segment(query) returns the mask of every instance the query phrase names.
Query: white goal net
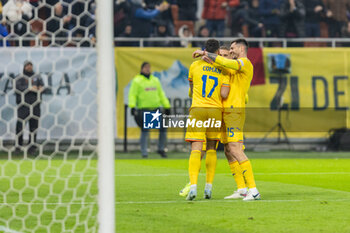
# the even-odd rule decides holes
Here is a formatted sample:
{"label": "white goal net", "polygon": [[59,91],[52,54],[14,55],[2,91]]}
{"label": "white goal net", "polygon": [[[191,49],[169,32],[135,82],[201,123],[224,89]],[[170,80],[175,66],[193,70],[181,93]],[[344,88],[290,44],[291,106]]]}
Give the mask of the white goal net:
{"label": "white goal net", "polygon": [[90,48],[95,42],[95,1],[53,1],[37,1],[37,5],[19,1],[17,7],[9,1],[4,5],[1,16],[3,29],[8,31],[8,36],[0,37],[2,46],[0,60],[0,232],[97,232],[98,225],[97,216],[97,145],[97,54],[95,48]]}
{"label": "white goal net", "polygon": [[[95,232],[97,228],[97,185],[96,150],[97,133],[96,70],[96,49],[70,48],[3,48],[0,60],[0,136],[0,232]],[[27,76],[23,66],[27,66],[28,61],[32,62],[34,74]],[[42,86],[41,94],[32,90],[41,83],[37,80],[42,80]],[[40,113],[35,110],[39,105]]]}

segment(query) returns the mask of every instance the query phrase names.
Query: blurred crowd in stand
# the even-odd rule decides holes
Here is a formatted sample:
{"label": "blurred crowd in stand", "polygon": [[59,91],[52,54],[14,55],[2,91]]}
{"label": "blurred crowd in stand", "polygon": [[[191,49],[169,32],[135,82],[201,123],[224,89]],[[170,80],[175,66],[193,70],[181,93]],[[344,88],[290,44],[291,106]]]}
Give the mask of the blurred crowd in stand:
{"label": "blurred crowd in stand", "polygon": [[[204,42],[192,42],[187,40],[193,37],[263,37],[296,38],[311,37],[350,38],[350,0],[114,0],[114,37],[139,37],[143,38],[158,37],[180,37],[178,41],[164,40],[144,43],[144,46],[157,46],[202,47]],[[15,46],[19,44],[25,46],[35,45],[34,39],[40,40],[42,46],[77,46],[93,46],[96,40],[95,29],[95,13],[96,5],[94,0],[0,0],[0,38],[7,37],[7,46]],[[127,41],[117,41],[116,46],[139,46],[139,42]],[[2,39],[0,45],[4,45]]]}
{"label": "blurred crowd in stand", "polygon": [[[350,0],[204,0],[203,8],[199,18],[197,14],[199,1],[195,0],[117,0],[115,8],[115,37],[181,37],[180,42],[168,42],[168,41],[145,43],[144,46],[179,46],[186,47],[190,46],[203,47],[203,42],[189,43],[187,39],[194,37],[267,37],[290,38],[315,37],[347,38],[350,34]],[[117,46],[134,46],[133,42],[118,42]]]}
{"label": "blurred crowd in stand", "polygon": [[[96,6],[94,0],[0,0],[0,37],[6,37],[8,46],[15,46],[19,45],[26,46],[33,46],[35,43],[35,39],[39,39],[43,46],[59,46],[63,45],[68,46],[76,46],[78,42],[80,46],[90,46],[94,44],[95,40],[95,12]],[[0,45],[3,43],[1,40]]]}

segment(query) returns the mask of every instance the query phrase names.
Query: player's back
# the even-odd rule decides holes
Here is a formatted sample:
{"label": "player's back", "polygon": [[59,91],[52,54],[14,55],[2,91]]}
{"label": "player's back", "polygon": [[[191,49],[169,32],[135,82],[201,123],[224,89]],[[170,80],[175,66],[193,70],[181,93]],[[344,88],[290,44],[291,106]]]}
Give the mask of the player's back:
{"label": "player's back", "polygon": [[213,65],[201,60],[199,60],[192,63],[190,67],[189,74],[189,81],[193,81],[193,90],[192,107],[217,107],[222,108],[222,100],[221,96],[220,91],[225,75],[227,75],[226,71]]}

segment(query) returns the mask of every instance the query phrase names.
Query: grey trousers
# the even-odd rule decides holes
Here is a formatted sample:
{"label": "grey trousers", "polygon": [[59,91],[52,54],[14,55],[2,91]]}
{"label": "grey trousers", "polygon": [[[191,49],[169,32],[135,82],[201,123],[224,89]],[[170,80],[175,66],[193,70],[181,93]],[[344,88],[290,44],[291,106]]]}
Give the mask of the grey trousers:
{"label": "grey trousers", "polygon": [[[147,150],[148,146],[149,130],[145,129],[142,129],[141,134],[140,142],[141,146],[141,150],[142,156],[147,156],[148,154]],[[159,151],[164,151],[166,142],[166,129],[160,129],[159,135],[158,148]]]}
{"label": "grey trousers", "polygon": [[[148,154],[147,150],[148,146],[149,130],[150,129],[143,129],[143,112],[146,111],[156,111],[154,110],[149,110],[139,109],[137,115],[135,116],[135,120],[137,124],[141,129],[141,133],[140,142],[142,156],[147,156]],[[160,130],[159,134],[158,149],[160,151],[164,151],[166,144],[167,132],[165,128],[162,127],[158,130]]]}

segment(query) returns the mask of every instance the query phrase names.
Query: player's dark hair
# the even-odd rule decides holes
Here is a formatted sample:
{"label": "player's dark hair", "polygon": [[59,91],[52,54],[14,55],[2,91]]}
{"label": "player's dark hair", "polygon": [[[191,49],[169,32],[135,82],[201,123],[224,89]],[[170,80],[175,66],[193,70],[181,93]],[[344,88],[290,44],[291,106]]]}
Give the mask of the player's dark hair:
{"label": "player's dark hair", "polygon": [[234,40],[231,42],[231,45],[234,43],[245,46],[245,52],[248,53],[249,44],[248,43],[245,39],[241,38]]}
{"label": "player's dark hair", "polygon": [[212,53],[216,53],[220,47],[219,41],[214,39],[208,39],[205,44],[205,50],[208,52]]}
{"label": "player's dark hair", "polygon": [[222,47],[221,45],[219,49],[222,50],[220,49],[225,50],[229,51],[230,50],[227,46],[223,45]]}

